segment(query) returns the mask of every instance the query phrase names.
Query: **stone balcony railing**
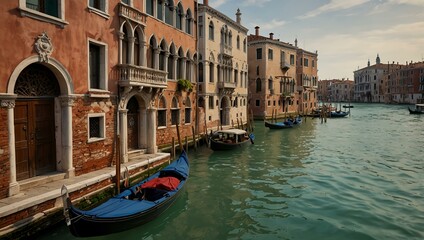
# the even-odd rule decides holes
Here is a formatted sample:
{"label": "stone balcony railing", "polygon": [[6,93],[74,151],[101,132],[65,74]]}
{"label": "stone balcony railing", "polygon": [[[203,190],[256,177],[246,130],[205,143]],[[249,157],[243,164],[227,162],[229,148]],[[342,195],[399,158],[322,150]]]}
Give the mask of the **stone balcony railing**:
{"label": "stone balcony railing", "polygon": [[119,81],[119,86],[142,86],[162,88],[167,88],[167,72],[155,69],[144,67],[131,65],[121,64],[117,66],[117,77]]}
{"label": "stone balcony railing", "polygon": [[232,47],[229,45],[225,44],[221,44],[221,53],[232,57]]}
{"label": "stone balcony railing", "polygon": [[119,5],[119,16],[122,17],[129,19],[142,25],[146,26],[146,22],[147,16],[146,14],[136,9],[121,3]]}
{"label": "stone balcony railing", "polygon": [[218,82],[218,88],[221,89],[228,89],[232,90],[230,89],[234,90],[236,87],[236,86],[234,82]]}

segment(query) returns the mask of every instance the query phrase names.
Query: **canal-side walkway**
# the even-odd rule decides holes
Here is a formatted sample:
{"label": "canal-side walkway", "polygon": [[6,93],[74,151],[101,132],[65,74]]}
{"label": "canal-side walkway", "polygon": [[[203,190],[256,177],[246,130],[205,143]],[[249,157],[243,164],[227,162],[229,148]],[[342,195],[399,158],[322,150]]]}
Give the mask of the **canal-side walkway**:
{"label": "canal-side walkway", "polygon": [[[63,207],[61,196],[61,186],[66,185],[69,193],[78,192],[87,192],[92,193],[102,189],[96,189],[96,185],[100,186],[104,189],[111,186],[114,180],[116,173],[116,167],[112,166],[103,169],[67,179],[65,179],[63,173],[59,173],[32,178],[27,181],[20,182],[20,193],[16,195],[4,199],[0,199],[0,238],[10,234],[34,222],[47,217],[53,212],[56,212]],[[150,166],[165,162],[170,160],[170,153],[157,153],[155,154],[142,154],[135,159],[121,165],[121,173],[127,168],[130,173],[136,172],[146,168],[146,166]],[[50,205],[45,203],[51,202]]]}

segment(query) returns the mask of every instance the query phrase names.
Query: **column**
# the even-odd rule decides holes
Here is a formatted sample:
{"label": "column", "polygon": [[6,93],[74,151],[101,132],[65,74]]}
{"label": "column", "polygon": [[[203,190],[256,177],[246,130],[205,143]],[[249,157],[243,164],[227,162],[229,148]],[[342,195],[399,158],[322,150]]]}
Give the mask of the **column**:
{"label": "column", "polygon": [[168,64],[168,59],[170,55],[170,52],[169,51],[165,51],[164,67],[164,71],[168,72],[168,74],[167,78],[169,79],[169,75]]}
{"label": "column", "polygon": [[140,44],[141,48],[140,49],[140,66],[146,67],[147,65],[146,56],[147,58],[146,54],[146,50],[147,48],[145,40],[144,42],[143,40]]}
{"label": "column", "polygon": [[147,148],[148,138],[146,137],[147,135],[147,114],[146,109],[140,109],[139,118],[139,126],[138,124],[139,130],[139,134],[138,138],[139,140],[140,146],[142,149],[146,149]]}
{"label": "column", "polygon": [[119,147],[120,151],[120,155],[121,163],[123,163],[128,162],[127,143],[128,134],[127,129],[127,114],[128,110],[126,109],[120,109],[119,112],[120,124],[119,129],[120,127],[120,145]]}
{"label": "column", "polygon": [[173,62],[173,67],[172,72],[173,70],[173,75],[174,79],[178,79],[177,73],[176,69],[177,71],[178,64],[177,66],[178,55],[173,55],[173,60],[172,64]]}
{"label": "column", "polygon": [[8,133],[9,155],[9,162],[10,166],[9,175],[9,183],[8,196],[12,196],[18,194],[20,190],[19,184],[16,179],[16,157],[15,143],[14,120],[14,113],[15,101],[16,95],[5,96],[8,99],[1,100],[1,108],[7,108],[7,126],[9,134]]}
{"label": "column", "polygon": [[147,110],[147,139],[149,139],[147,147],[147,153],[152,154],[157,153],[156,136],[156,114],[157,110],[155,108],[151,108]]}
{"label": "column", "polygon": [[122,42],[124,38],[124,34],[123,32],[119,32],[118,35],[119,40],[118,43],[119,54],[118,55],[118,63],[121,64],[123,63],[122,60],[123,51],[122,46]]}
{"label": "column", "polygon": [[186,62],[187,58],[185,57],[184,56],[181,60],[181,68],[180,72],[181,70],[181,75],[182,79],[186,79]]}
{"label": "column", "polygon": [[154,56],[154,60],[153,67],[155,69],[159,69],[159,52],[160,54],[159,48],[154,48],[153,52]]}
{"label": "column", "polygon": [[61,96],[60,99],[62,111],[62,118],[61,116],[62,121],[61,125],[62,139],[62,161],[65,163],[62,165],[64,173],[66,173],[65,178],[69,178],[75,176],[75,170],[73,166],[73,149],[72,134],[73,130],[72,125],[72,108],[74,104],[74,96]]}
{"label": "column", "polygon": [[134,64],[134,47],[135,37],[128,37],[128,49],[129,47],[128,52],[128,56],[127,56],[129,60],[128,63],[130,64]]}

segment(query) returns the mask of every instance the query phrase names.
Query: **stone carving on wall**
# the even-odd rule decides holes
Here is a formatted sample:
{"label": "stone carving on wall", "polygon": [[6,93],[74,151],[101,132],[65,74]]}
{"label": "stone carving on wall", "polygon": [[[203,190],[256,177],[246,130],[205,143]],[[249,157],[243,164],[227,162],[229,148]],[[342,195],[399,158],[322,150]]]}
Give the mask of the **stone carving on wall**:
{"label": "stone carving on wall", "polygon": [[46,32],[43,32],[42,34],[37,37],[34,46],[36,51],[39,55],[39,61],[42,62],[48,62],[49,58],[53,51],[53,46],[51,40],[48,36]]}

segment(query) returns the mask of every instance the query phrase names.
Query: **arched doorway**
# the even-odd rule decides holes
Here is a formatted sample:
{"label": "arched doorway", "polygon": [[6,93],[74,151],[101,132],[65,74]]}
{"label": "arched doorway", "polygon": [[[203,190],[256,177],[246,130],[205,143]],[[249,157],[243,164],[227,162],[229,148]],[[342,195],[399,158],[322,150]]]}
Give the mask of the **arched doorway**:
{"label": "arched doorway", "polygon": [[230,125],[230,109],[231,105],[230,101],[228,97],[224,97],[221,99],[220,112],[220,120],[221,125]]}
{"label": "arched doorway", "polygon": [[60,95],[60,88],[57,80],[55,76],[45,65],[34,63],[26,67],[19,75],[14,88],[14,92],[17,96],[14,115],[16,165],[16,178],[18,181],[45,174],[56,170],[56,150],[55,127],[54,98]]}
{"label": "arched doorway", "polygon": [[139,147],[138,134],[139,136],[139,125],[138,127],[139,119],[139,105],[136,98],[132,97],[129,101],[127,105],[128,112],[127,113],[128,142],[128,149],[129,151],[138,149]]}

